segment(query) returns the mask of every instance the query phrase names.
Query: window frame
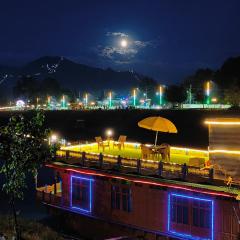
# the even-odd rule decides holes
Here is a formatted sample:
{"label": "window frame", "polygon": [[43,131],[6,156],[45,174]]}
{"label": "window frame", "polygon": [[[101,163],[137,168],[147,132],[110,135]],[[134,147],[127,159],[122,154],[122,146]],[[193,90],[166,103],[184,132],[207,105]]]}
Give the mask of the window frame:
{"label": "window frame", "polygon": [[[111,209],[114,210],[120,210],[128,213],[132,211],[132,191],[130,186],[129,185],[117,184],[113,184],[115,183],[111,184]],[[118,189],[117,191],[115,190]]]}
{"label": "window frame", "polygon": [[[70,180],[70,204],[71,208],[76,210],[88,213],[91,213],[92,209],[92,185],[93,179],[91,178],[87,178],[87,177],[71,175]],[[81,183],[79,187],[80,187],[80,189],[79,193],[83,193],[84,192],[82,188],[84,187],[82,186],[86,186],[87,191],[88,189],[87,203],[88,207],[84,207],[78,206],[73,204],[73,193],[74,195],[73,189],[74,185],[73,184],[73,180],[77,180],[76,179],[80,182],[80,181],[85,182],[85,184]]]}
{"label": "window frame", "polygon": [[[168,196],[168,220],[167,224],[168,232],[173,235],[190,239],[208,240],[213,240],[214,238],[214,200],[202,197],[197,197],[191,196],[184,194],[173,193],[169,193]],[[173,222],[172,219],[173,199],[175,198],[179,198],[186,199],[189,201],[188,208],[189,221],[188,225],[184,224],[187,226],[191,226],[191,228],[196,228],[200,230],[202,230],[200,229],[208,230],[210,234],[208,238],[204,238],[196,236],[191,235],[191,233],[185,233],[181,231],[174,229],[172,229],[172,224],[183,225],[182,223]],[[194,202],[198,201],[200,206],[201,203],[208,203],[209,205],[210,212],[209,216],[211,220],[210,221],[210,227],[208,228],[199,227],[194,225],[193,213],[194,211]],[[203,208],[199,208],[199,212]]]}

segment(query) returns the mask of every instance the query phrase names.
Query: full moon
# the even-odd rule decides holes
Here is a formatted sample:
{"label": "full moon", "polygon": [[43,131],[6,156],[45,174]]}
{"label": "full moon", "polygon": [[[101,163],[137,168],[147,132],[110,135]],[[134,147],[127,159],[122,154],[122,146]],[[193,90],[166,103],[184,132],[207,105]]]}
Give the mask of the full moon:
{"label": "full moon", "polygon": [[128,44],[127,40],[126,39],[122,39],[120,43],[121,45],[121,47],[126,48]]}

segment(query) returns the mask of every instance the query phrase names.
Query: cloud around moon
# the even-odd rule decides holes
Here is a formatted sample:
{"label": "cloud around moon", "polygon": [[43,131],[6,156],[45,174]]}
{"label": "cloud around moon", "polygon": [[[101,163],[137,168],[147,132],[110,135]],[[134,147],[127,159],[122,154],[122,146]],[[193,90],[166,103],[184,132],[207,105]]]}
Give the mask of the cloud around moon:
{"label": "cloud around moon", "polygon": [[[125,33],[121,32],[107,32],[105,36],[114,44],[110,45],[104,45],[106,46],[100,45],[98,46],[98,50],[99,56],[100,56],[117,64],[127,64],[134,60],[136,58],[137,54],[141,52],[144,48],[150,47],[154,47],[154,42],[152,41],[144,41],[137,39],[132,39],[131,36]],[[120,43],[124,40],[127,41],[127,45],[123,47],[124,46]]]}

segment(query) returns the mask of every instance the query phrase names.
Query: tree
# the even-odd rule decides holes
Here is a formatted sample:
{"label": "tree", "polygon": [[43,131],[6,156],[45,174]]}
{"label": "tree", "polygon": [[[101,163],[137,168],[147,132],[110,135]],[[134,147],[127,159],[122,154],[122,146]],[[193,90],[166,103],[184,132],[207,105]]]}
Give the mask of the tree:
{"label": "tree", "polygon": [[5,95],[4,90],[0,82],[0,105],[4,103],[6,101],[4,101],[6,96]]}
{"label": "tree", "polygon": [[151,78],[145,77],[141,79],[140,78],[139,88],[142,92],[146,93],[147,97],[151,99],[154,99],[156,91],[157,86],[157,82],[153,79]]}
{"label": "tree", "polygon": [[236,57],[234,58],[230,58],[225,61],[221,67],[216,73],[216,75],[215,80],[220,87],[224,90],[228,88],[231,88],[233,84],[234,85],[237,87],[240,87],[240,57]]}
{"label": "tree", "polygon": [[235,86],[234,84],[233,86],[229,88],[224,91],[224,99],[226,103],[230,104],[235,107],[239,107],[240,101],[240,88]]}
{"label": "tree", "polygon": [[172,85],[170,86],[169,86],[166,92],[166,97],[169,102],[174,103],[183,103],[186,99],[186,92],[185,92],[183,87],[182,86]]}
{"label": "tree", "polygon": [[40,89],[39,83],[34,77],[30,76],[22,76],[21,78],[17,80],[16,84],[13,89],[14,95],[15,97],[19,98],[19,97],[24,99],[32,101],[36,99],[36,97],[38,97]]}
{"label": "tree", "polygon": [[41,94],[43,98],[43,96],[47,97],[48,95],[58,97],[60,97],[62,93],[61,87],[59,83],[56,79],[48,77],[48,78],[43,79],[41,83]]}
{"label": "tree", "polygon": [[0,157],[2,164],[0,171],[4,176],[5,180],[2,188],[9,197],[10,206],[11,206],[14,219],[14,228],[16,236],[16,239],[20,239],[20,230],[18,225],[15,204],[15,200],[24,198],[23,190],[27,187],[26,182],[26,178],[27,174],[35,175],[41,164],[42,164],[54,154],[53,150],[48,146],[48,142],[44,139],[48,138],[49,130],[45,128],[44,123],[45,118],[43,112],[37,112],[33,117],[27,118],[22,115],[19,115],[11,117],[7,125],[0,128]]}
{"label": "tree", "polygon": [[192,75],[188,77],[184,80],[183,85],[186,89],[189,89],[191,85],[191,88],[197,102],[203,102],[204,100],[204,85],[205,85],[207,81],[212,80],[214,79],[215,73],[215,72],[210,69],[206,68],[208,69],[199,69]]}

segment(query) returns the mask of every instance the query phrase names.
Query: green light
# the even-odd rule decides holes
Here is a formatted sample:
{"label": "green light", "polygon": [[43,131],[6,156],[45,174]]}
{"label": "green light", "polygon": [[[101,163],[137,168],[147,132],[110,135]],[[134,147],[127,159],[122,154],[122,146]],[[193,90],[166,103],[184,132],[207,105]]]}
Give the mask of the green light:
{"label": "green light", "polygon": [[159,88],[159,105],[161,106],[163,102],[163,98],[162,100],[163,96],[163,89],[161,85]]}
{"label": "green light", "polygon": [[207,96],[207,101],[206,102],[209,106],[210,102],[210,98],[211,97]]}
{"label": "green light", "polygon": [[211,92],[210,85],[210,81],[207,81],[206,86],[206,104],[209,105],[210,103],[210,90]]}
{"label": "green light", "polygon": [[62,106],[62,108],[66,108],[66,100],[64,95],[63,94],[61,102]]}
{"label": "green light", "polygon": [[136,106],[136,90],[134,88],[133,93],[133,105]]}
{"label": "green light", "polygon": [[111,109],[112,105],[112,94],[113,93],[109,92],[109,106]]}
{"label": "green light", "polygon": [[47,99],[47,104],[48,108],[51,108],[51,96],[48,96]]}
{"label": "green light", "polygon": [[85,99],[85,104],[87,107],[88,103],[88,94],[86,92]]}
{"label": "green light", "polygon": [[191,84],[188,90],[187,89],[188,103],[191,104],[192,104],[192,87]]}

